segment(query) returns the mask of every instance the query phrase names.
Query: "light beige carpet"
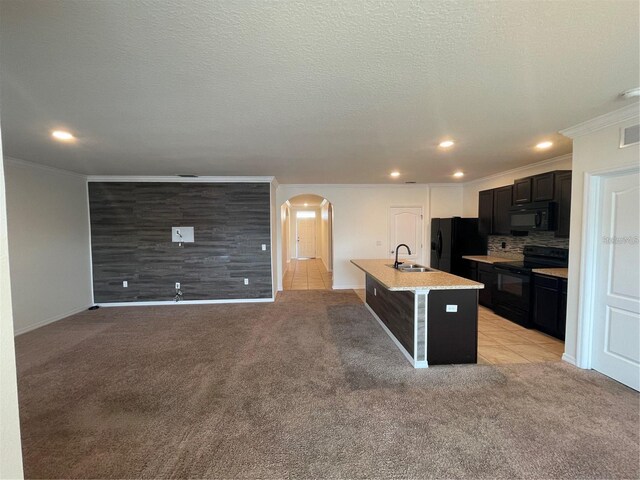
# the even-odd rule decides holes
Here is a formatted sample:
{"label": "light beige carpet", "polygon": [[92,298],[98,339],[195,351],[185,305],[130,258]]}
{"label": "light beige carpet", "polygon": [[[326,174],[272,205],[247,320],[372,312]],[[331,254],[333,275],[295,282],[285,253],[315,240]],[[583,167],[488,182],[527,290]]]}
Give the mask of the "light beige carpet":
{"label": "light beige carpet", "polygon": [[448,366],[414,371],[352,292],[307,291],[281,293],[274,304],[108,308],[85,312],[16,338],[25,473],[28,478],[286,478],[635,478],[639,477],[639,394],[595,372],[583,371],[562,363],[503,366]]}

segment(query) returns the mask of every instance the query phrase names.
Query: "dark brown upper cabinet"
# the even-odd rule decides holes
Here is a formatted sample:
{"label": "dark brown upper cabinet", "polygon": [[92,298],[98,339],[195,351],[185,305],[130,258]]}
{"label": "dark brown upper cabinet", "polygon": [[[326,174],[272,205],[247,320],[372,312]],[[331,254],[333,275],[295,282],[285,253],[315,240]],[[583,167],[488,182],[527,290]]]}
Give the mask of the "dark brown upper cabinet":
{"label": "dark brown upper cabinet", "polygon": [[556,221],[557,225],[555,234],[559,237],[569,237],[570,208],[571,204],[571,170],[558,170],[515,180],[514,184],[479,192],[479,230],[482,235],[509,235],[511,231],[510,226],[509,209],[514,205],[533,202],[553,201],[557,203]]}
{"label": "dark brown upper cabinet", "polygon": [[493,221],[494,199],[494,189],[479,192],[479,206],[478,210],[479,224],[479,233],[484,236],[492,234],[493,230]]}
{"label": "dark brown upper cabinet", "polygon": [[557,174],[555,180],[555,196],[554,198],[557,203],[557,218],[556,231],[555,235],[558,237],[569,237],[571,201],[571,189],[572,175],[571,171],[566,171]]}
{"label": "dark brown upper cabinet", "polygon": [[509,210],[512,205],[512,185],[507,186],[494,189],[493,216],[493,234],[509,235],[511,230],[510,225],[510,221]]}
{"label": "dark brown upper cabinet", "polygon": [[479,192],[479,207],[478,211],[479,223],[479,232],[483,235],[500,234],[504,234],[508,235],[510,232],[509,217],[509,210],[512,205],[512,185]]}
{"label": "dark brown upper cabinet", "polygon": [[555,172],[550,172],[538,175],[532,177],[532,193],[531,197],[533,202],[550,201],[554,199],[555,189],[554,190],[555,182]]}
{"label": "dark brown upper cabinet", "polygon": [[532,194],[532,178],[530,177],[519,179],[514,181],[513,188],[513,204],[527,203],[531,202]]}

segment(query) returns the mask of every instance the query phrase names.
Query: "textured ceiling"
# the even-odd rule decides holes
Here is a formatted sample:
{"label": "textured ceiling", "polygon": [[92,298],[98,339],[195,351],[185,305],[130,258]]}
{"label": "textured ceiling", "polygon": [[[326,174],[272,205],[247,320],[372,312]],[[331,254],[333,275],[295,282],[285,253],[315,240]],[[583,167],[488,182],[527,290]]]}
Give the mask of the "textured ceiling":
{"label": "textured ceiling", "polygon": [[[281,183],[389,183],[451,181],[451,172],[461,167],[471,179],[570,152],[571,143],[554,132],[628,104],[617,93],[639,85],[639,7],[637,1],[435,1],[431,2],[389,1],[176,1],[113,0],[105,1],[0,1],[0,98],[5,155],[89,174],[126,174],[275,175]],[[75,144],[57,144],[49,138],[50,129],[66,127],[79,137]],[[531,146],[547,137],[557,143],[551,151],[537,152]],[[458,142],[450,152],[438,151],[437,142],[450,135]],[[396,181],[387,176],[394,168],[403,173]]]}

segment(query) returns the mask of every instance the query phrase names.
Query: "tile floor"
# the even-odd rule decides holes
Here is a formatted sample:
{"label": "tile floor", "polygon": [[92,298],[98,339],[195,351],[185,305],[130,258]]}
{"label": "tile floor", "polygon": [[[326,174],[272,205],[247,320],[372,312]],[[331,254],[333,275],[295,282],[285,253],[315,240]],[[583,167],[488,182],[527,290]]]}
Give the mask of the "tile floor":
{"label": "tile floor", "polygon": [[332,274],[326,270],[326,269],[321,259],[292,259],[286,272],[283,277],[283,290],[305,290],[332,289]]}
{"label": "tile floor", "polygon": [[[478,331],[478,364],[503,364],[530,363],[554,361],[560,361],[564,348],[564,342],[536,330],[527,329],[501,317],[485,307],[479,306]],[[355,290],[356,294],[364,301],[365,297],[365,290]]]}

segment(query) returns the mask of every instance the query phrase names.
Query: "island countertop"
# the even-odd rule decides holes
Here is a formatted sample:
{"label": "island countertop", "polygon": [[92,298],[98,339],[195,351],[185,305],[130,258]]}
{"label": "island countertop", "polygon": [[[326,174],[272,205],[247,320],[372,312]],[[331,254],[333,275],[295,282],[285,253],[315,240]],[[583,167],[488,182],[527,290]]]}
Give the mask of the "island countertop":
{"label": "island countertop", "polygon": [[351,261],[354,265],[372,277],[390,291],[442,290],[461,289],[480,289],[484,288],[484,284],[470,280],[444,272],[436,270],[425,272],[402,272],[393,268],[388,266],[394,262],[387,259],[357,259]]}

